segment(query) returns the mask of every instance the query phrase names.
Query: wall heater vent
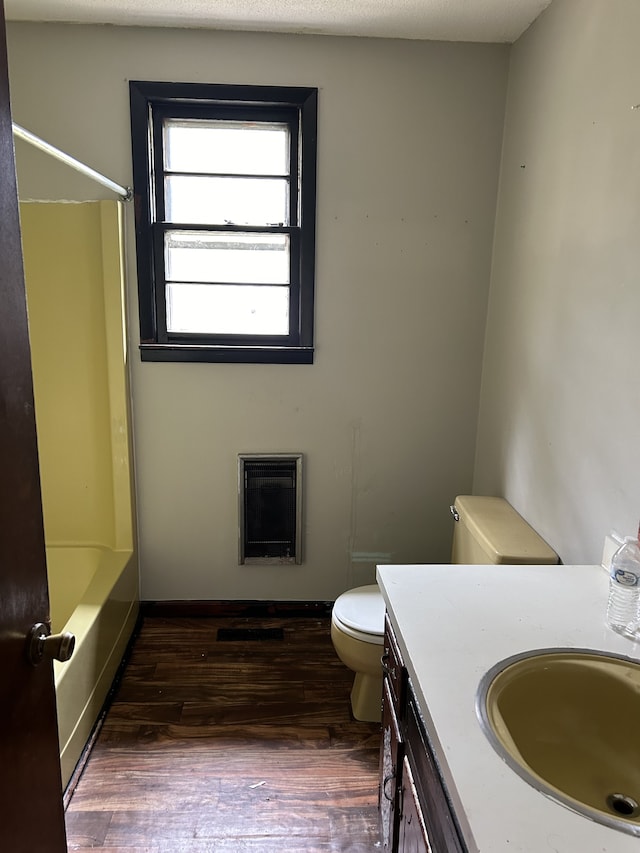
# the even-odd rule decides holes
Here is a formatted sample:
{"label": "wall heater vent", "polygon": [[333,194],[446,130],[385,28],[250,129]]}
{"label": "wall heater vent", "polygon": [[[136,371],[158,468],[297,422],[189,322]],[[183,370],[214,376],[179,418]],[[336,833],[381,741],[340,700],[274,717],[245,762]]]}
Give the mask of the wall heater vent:
{"label": "wall heater vent", "polygon": [[238,459],[239,521],[239,563],[281,564],[285,563],[298,564],[302,563],[302,453],[286,454],[240,454]]}

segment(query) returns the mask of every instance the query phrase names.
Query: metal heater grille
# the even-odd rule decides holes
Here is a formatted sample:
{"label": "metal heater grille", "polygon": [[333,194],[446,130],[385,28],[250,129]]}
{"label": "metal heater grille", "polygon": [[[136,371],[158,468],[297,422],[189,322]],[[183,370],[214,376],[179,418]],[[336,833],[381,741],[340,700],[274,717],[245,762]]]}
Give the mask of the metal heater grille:
{"label": "metal heater grille", "polygon": [[240,563],[253,562],[282,562],[301,563],[301,555],[301,454],[269,456],[244,454],[239,457]]}

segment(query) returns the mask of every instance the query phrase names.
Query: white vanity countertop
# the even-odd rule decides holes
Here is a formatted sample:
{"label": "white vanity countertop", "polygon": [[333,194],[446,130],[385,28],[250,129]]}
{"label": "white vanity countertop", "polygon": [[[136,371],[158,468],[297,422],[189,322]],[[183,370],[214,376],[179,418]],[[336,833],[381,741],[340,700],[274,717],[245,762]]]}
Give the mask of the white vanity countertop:
{"label": "white vanity countertop", "polygon": [[[600,825],[557,804],[525,782],[497,755],[482,731],[474,710],[477,685],[487,670],[505,658],[524,651],[557,647],[587,648],[608,651],[640,659],[640,645],[617,635],[604,624],[609,577],[601,566],[533,566],[391,565],[378,567],[378,580],[448,789],[470,853],[640,853],[640,839]],[[640,737],[640,719],[630,729],[631,737]],[[611,709],[612,726],[616,724],[616,708]]]}

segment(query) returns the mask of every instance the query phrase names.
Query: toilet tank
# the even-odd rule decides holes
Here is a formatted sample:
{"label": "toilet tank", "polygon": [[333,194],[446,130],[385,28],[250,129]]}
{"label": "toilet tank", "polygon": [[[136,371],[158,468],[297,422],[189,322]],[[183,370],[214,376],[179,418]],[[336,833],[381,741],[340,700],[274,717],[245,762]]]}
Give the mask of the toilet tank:
{"label": "toilet tank", "polygon": [[497,497],[475,496],[458,496],[452,509],[457,515],[454,531],[451,562],[461,564],[556,564],[559,557],[505,499]]}

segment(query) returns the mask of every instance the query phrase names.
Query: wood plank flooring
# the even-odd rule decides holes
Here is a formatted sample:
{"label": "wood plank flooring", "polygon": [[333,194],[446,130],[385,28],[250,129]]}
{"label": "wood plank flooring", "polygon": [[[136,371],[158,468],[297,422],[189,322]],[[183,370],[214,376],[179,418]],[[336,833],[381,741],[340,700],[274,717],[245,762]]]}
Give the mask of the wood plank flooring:
{"label": "wood plank flooring", "polygon": [[[329,853],[368,853],[379,848],[377,808],[380,726],[353,721],[348,701],[353,676],[334,655],[328,617],[145,617],[118,690],[97,737],[89,759],[69,801],[66,816],[69,851],[99,850],[103,853]],[[282,627],[283,639],[217,641],[217,628]]]}

